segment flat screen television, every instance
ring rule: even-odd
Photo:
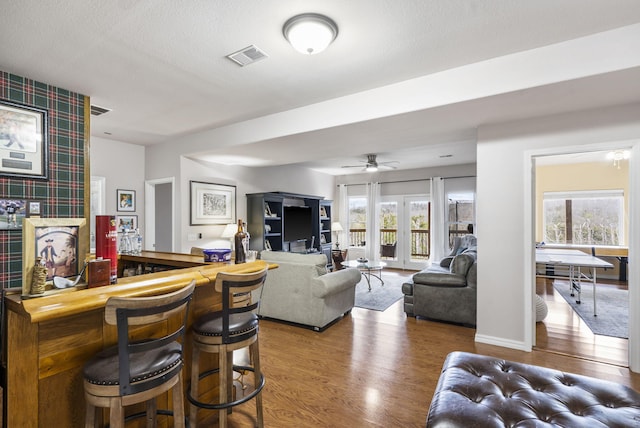
[[[284,240],[289,242],[301,240],[311,240],[312,236],[312,225],[313,225],[311,208],[306,206],[283,206],[283,218]]]

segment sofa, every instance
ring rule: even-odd
[[[315,331],[320,331],[345,314],[349,313],[354,306],[356,285],[361,279],[361,274],[358,269],[352,268],[327,273],[327,257],[323,254],[302,254],[286,252],[262,251],[259,257],[264,261],[277,264],[279,268],[270,270],[261,292],[258,314],[261,317],[285,321],[312,327]]]
[[[456,323],[476,327],[477,281],[477,264],[475,247],[467,248],[458,254],[444,259],[413,275],[411,279],[402,285],[402,291],[404,295],[404,310],[407,315],[412,317],[419,316],[434,320]]]
[[[640,426],[640,394],[629,387],[605,380],[564,372],[549,368],[509,361],[498,358],[462,352],[453,352],[447,356],[428,412],[426,428],[511,427],[625,427]]]

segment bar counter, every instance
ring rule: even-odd
[[[209,311],[221,309],[221,297],[213,288],[217,272],[253,273],[267,265],[264,261],[257,261],[238,265],[227,263],[203,263],[202,258],[183,254],[143,252],[142,256],[126,256],[130,259],[136,257],[145,258],[157,263],[184,268],[119,279],[117,284],[94,288],[71,290],[38,298],[24,299],[18,294],[5,295],[5,332],[6,389],[4,393],[4,413],[8,427],[83,427],[85,411],[82,372],[83,363],[104,348],[117,343],[116,327],[104,323],[104,309],[107,299],[112,296],[131,297],[163,294],[179,289],[195,279],[196,288],[190,309],[189,324],[197,317]],[[185,342],[185,362],[190,361],[190,335],[188,331]],[[158,408],[170,407],[166,396],[158,400]],[[185,379],[189,379],[189,364],[185,364]],[[215,365],[215,358],[204,364]],[[166,423],[169,418],[160,418],[160,422]]]

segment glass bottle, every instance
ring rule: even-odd
[[[243,223],[241,219],[238,219],[238,227],[237,232],[234,237],[235,251],[235,263],[237,264],[246,262],[246,234],[243,228]]]
[[[250,250],[250,234],[246,222],[243,222],[243,229],[246,235],[245,242],[245,256],[247,255],[249,250]]]
[[[133,253],[137,255],[140,255],[142,251],[142,236],[140,233],[139,228],[137,228],[136,227],[132,245],[133,247]]]

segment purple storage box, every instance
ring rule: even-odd
[[[230,261],[231,257],[231,249],[203,249],[204,259],[205,262],[221,262]]]

